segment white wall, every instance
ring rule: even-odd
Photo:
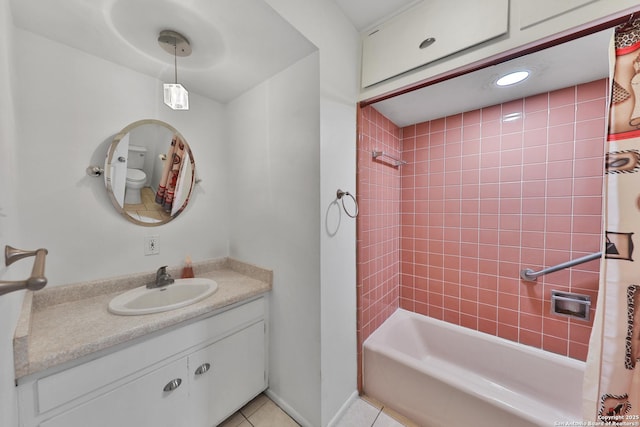
[[[17,28],[15,64],[17,75],[15,84],[19,191],[17,195],[24,232],[14,244],[25,249],[45,247],[49,250],[45,270],[51,286],[152,270],[162,265],[179,265],[188,253],[195,261],[226,256],[228,252],[227,211],[225,203],[227,199],[226,165],[227,147],[222,105],[191,93],[190,111],[172,111],[162,103],[160,81]],[[202,183],[197,185],[187,210],[171,223],[158,227],[142,227],[128,222],[116,212],[106,194],[103,179],[86,176],[85,169],[90,164],[102,164],[111,138],[129,123],[146,118],[164,120],[181,132],[191,146]],[[144,237],[148,235],[159,235],[160,255],[144,256]]]
[[[0,198],[0,248],[4,249],[5,244],[16,245],[19,224],[15,196],[17,188],[15,184],[17,175],[15,165],[17,147],[14,124],[12,79],[15,74],[10,60],[13,52],[13,29],[10,9],[8,0],[0,0],[0,94],[0,154]],[[14,380],[13,355],[12,339],[24,292],[16,292],[0,296],[0,426],[16,426],[18,421]],[[29,271],[16,264],[7,270],[3,260],[0,266],[0,280],[12,280],[21,279],[17,275]]]
[[[227,196],[226,168],[227,146],[223,122],[223,106],[194,94],[189,113],[173,112],[162,105],[160,98],[161,82],[13,27],[8,0],[0,0],[0,168],[0,248],[7,244],[26,249],[49,248],[45,271],[51,286],[135,272],[150,271],[163,264],[179,264],[188,252],[194,260],[226,256],[228,252],[227,212],[223,202]],[[143,118],[155,118],[169,122],[187,138],[194,153],[202,182],[195,190],[191,207],[177,220],[160,228],[146,228],[133,225],[117,214],[106,194],[103,180],[87,177],[84,170],[90,163],[99,164],[103,162],[110,138],[129,123]],[[0,425],[9,427],[18,426],[14,380],[12,339],[24,292],[15,292],[0,296]],[[32,264],[26,260],[8,267],[0,266],[0,279],[14,280],[27,278]],[[151,233],[160,235],[161,255],[145,257],[143,253],[143,237]]]
[[[230,256],[274,269],[274,285],[270,300],[270,395],[303,424],[316,426],[320,424],[320,263],[320,238],[317,225],[320,221],[319,208],[320,171],[319,160],[319,83],[317,54],[313,54],[231,102],[228,107],[230,158]]]
[[[302,2],[295,0],[265,0],[319,49],[320,85],[320,190],[319,221],[316,225],[320,234],[320,268],[321,392],[320,425],[325,426],[334,421],[340,410],[356,392],[357,383],[356,300],[356,248],[355,221],[342,213],[340,218],[335,203],[335,195],[338,188],[355,193],[356,177],[356,100],[358,95],[359,57],[359,34],[332,0],[313,0]]]
[[[11,17],[3,17],[2,36],[15,34],[15,56],[3,48],[2,53],[17,71],[11,85],[16,96],[15,109],[6,95],[0,102],[0,109],[15,113],[15,133],[10,125],[1,129],[2,143],[18,162],[14,171],[6,155],[0,161],[2,182],[15,182],[15,202],[3,197],[3,208],[20,214],[0,218],[0,238],[11,237],[13,245],[25,248],[48,247],[47,272],[51,286],[154,269],[162,264],[177,265],[188,252],[196,261],[230,255],[274,269],[275,288],[271,300],[271,385],[274,394],[305,425],[327,425],[356,390],[355,291],[355,221],[343,215],[338,224],[334,200],[337,187],[355,192],[355,102],[357,91],[358,34],[332,1],[266,0],[320,50],[234,101],[227,107],[193,94],[189,113],[171,111],[161,104],[160,81],[10,26]],[[190,208],[175,221],[159,228],[145,228],[128,223],[115,212],[105,192],[102,180],[84,175],[88,164],[101,164],[112,136],[126,125],[143,117],[168,121],[184,135],[192,147],[202,183],[196,189]],[[0,316],[10,316],[0,327],[2,349],[0,372],[0,425],[15,426],[14,393],[7,384],[13,377],[10,340],[22,297],[17,294],[0,298],[0,304],[11,305]],[[160,236],[160,256],[143,256],[143,237],[154,233]],[[0,69],[0,88],[9,87],[11,73]],[[8,11],[8,0],[0,0],[3,10]],[[23,273],[17,268],[7,274]]]

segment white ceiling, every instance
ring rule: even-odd
[[[409,7],[421,1],[422,0],[334,0],[342,10],[359,32],[361,32],[399,13]]]
[[[313,52],[317,48],[289,24],[263,0],[59,0],[53,1],[31,0],[10,0],[15,26],[167,82],[174,80],[173,57],[158,46],[157,37],[161,30],[170,29],[183,33],[191,42],[193,55],[178,59],[178,79],[188,90],[225,103]],[[607,50],[610,36],[608,31],[571,44],[550,49],[374,104],[378,110],[400,126],[499,103],[505,101],[608,76]],[[334,0],[359,31],[365,31],[421,0]],[[497,75],[511,66],[532,69],[535,73],[526,82],[500,92],[491,85]]]
[[[313,52],[317,48],[291,26],[263,0],[60,0],[53,1],[31,0],[11,0],[11,7],[15,26],[167,82],[174,82],[174,58],[158,45],[157,38],[161,30],[168,29],[181,32],[190,42],[194,51],[190,57],[178,58],[178,79],[188,90],[222,102],[226,102]]]

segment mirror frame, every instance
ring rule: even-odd
[[[190,146],[182,134],[169,124],[163,121],[155,119],[142,119],[129,124],[114,136],[108,150],[105,162],[104,173],[106,190],[113,205],[119,213],[129,221],[135,224],[150,227],[159,226],[168,223],[180,215],[186,208],[191,198],[196,181],[195,176],[196,175],[195,162]],[[122,138],[132,130],[143,125],[155,125],[164,127],[180,138],[185,144],[185,150],[188,154],[192,168],[189,184],[189,188],[188,193],[183,204],[175,214],[166,219],[155,222],[144,222],[130,215],[118,202],[113,192],[111,172],[111,166],[116,149]]]

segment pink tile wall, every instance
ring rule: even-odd
[[[607,82],[601,80],[585,84],[402,128],[402,157],[410,164],[402,168],[400,307],[436,318],[585,361],[591,323],[550,315],[550,294],[552,289],[590,295],[595,304],[597,295],[599,263],[595,261],[539,278],[536,284],[520,281],[518,272],[523,268],[544,268],[600,250],[601,234],[602,190]]]
[[[399,129],[372,107],[365,107],[359,111],[358,174],[358,199],[361,207],[357,225],[358,253],[358,347],[398,306],[436,318],[582,360],[586,358],[591,323],[550,315],[550,291],[554,289],[587,294],[592,297],[592,318],[596,303],[599,263],[595,261],[542,277],[534,285],[519,280],[520,268],[543,268],[600,250],[603,168],[607,83],[605,79]],[[401,157],[409,163],[397,169],[371,160],[372,149],[383,150]]]
[[[400,169],[372,158],[372,151],[384,151],[400,159],[401,154],[400,129],[370,106],[360,109],[358,113],[357,196],[360,209],[357,219],[357,306],[358,353],[360,358],[363,341],[389,316],[399,307],[400,256]],[[361,373],[359,369],[358,384],[361,385]]]

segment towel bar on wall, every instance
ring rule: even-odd
[[[5,265],[8,266],[17,261],[26,257],[35,256],[34,264],[31,275],[28,279],[19,281],[0,281],[0,295],[23,289],[27,289],[35,291],[44,288],[47,283],[47,279],[44,275],[45,265],[45,258],[48,253],[47,249],[42,248],[32,251],[21,250],[7,245],[5,248]]]
[[[373,159],[377,159],[379,157],[383,157],[391,160],[394,163],[389,163],[393,166],[396,167],[407,164],[407,162],[403,160],[398,159],[388,154],[383,151],[372,151],[372,157]]]
[[[355,196],[349,192],[338,189],[336,193],[337,200],[341,200],[343,209],[348,216],[352,218],[356,218],[357,217],[359,212],[359,208],[358,203]],[[346,207],[344,203],[344,196],[348,196],[349,197],[353,200],[355,208],[355,212],[353,213],[349,212]]]
[[[527,281],[536,281],[537,278],[543,275],[547,274],[577,265],[600,258],[602,257],[603,253],[602,252],[599,252],[588,255],[562,263],[555,266],[544,269],[536,272],[531,269],[525,269],[521,270],[520,275],[521,279]]]

